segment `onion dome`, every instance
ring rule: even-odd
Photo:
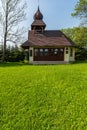
[[[34,16],[34,20],[42,20],[43,18],[43,16],[41,12],[40,11],[39,7],[38,5],[38,9]]]

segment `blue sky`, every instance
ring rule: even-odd
[[[44,18],[45,19],[43,19],[47,26],[46,27],[47,30],[57,30],[65,28],[70,28],[74,27],[79,26],[80,22],[81,21],[77,18],[73,18],[71,15],[71,14],[74,10],[74,8],[78,0],[39,0],[39,6]],[[37,11],[38,5],[38,0],[21,0],[27,2],[26,14],[27,14],[26,20],[24,21],[20,24],[22,28],[23,26],[27,28],[27,30],[30,30],[31,29],[31,25],[33,21],[33,17],[36,11]],[[26,32],[24,40],[24,42],[26,38],[27,40],[28,33]],[[1,6],[1,2],[0,4]]]
[[[47,27],[45,28],[49,30],[54,29],[59,29],[71,27],[79,26],[80,22],[78,18],[73,18],[71,15],[71,14],[74,10],[74,8],[78,0],[39,0],[39,3],[40,9],[44,17],[44,22],[46,23]],[[26,24],[29,28],[30,30],[30,26],[33,21],[33,16],[34,14],[37,10],[38,4],[38,0],[26,0],[28,8],[27,9],[27,17]]]

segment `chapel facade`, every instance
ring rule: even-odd
[[[34,20],[32,24],[31,25],[31,30],[29,30],[28,35],[28,40],[22,44],[22,48],[27,49],[29,52],[29,63],[34,64],[53,64],[64,63],[68,63],[72,61],[75,61],[75,48],[76,46],[73,41],[69,38],[62,32],[59,30],[46,30],[46,25],[44,21],[43,20],[43,16],[38,6],[38,9],[36,13],[34,15]]]

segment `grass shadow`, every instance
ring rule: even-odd
[[[31,65],[29,63],[19,62],[7,62],[3,63],[0,63],[0,67],[13,67],[20,66]]]
[[[40,65],[39,64],[37,65],[30,64],[27,62],[6,62],[4,63],[0,62],[0,67],[10,67],[23,66],[33,66],[31,65],[36,66],[50,66],[48,65],[44,65],[46,64]],[[81,64],[81,63],[84,64],[82,63],[87,63],[87,59],[86,61],[80,61],[70,62],[70,64]],[[64,64],[66,65],[70,65],[68,64]],[[65,65],[63,64],[61,64],[61,65]],[[58,65],[57,63],[56,65]],[[53,65],[52,64],[52,66],[53,66]],[[59,65],[60,65],[60,64],[59,64]]]
[[[70,62],[70,64],[83,64],[87,63],[87,60],[81,61],[83,60],[77,60],[73,62]]]

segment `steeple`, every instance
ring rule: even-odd
[[[34,21],[31,25],[31,30],[43,31],[41,32],[43,32],[46,26],[46,25],[43,21],[43,15],[40,10],[39,5],[38,8],[35,14],[34,15]]]
[[[42,20],[43,18],[43,16],[41,12],[40,11],[39,7],[38,5],[38,9],[34,16],[34,20]]]

